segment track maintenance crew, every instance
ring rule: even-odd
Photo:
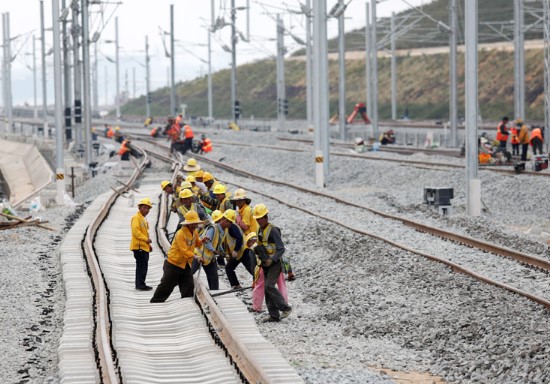
[[[244,236],[242,230],[235,224],[236,212],[232,209],[228,209],[223,213],[223,217],[220,221],[220,227],[224,230],[223,245],[224,253],[228,259],[227,266],[224,257],[218,257],[218,264],[225,266],[226,273],[232,289],[241,288],[241,287],[234,271],[240,262],[241,259],[244,252]],[[253,275],[253,264],[250,268],[246,263],[245,266]]]
[[[533,149],[533,154],[536,155],[538,150],[539,154],[543,155],[542,154],[542,149],[544,140],[543,138],[542,131],[540,127],[535,127],[531,130],[530,139],[530,144],[532,145]]]
[[[192,265],[195,253],[195,249],[203,246],[197,231],[198,225],[202,222],[196,212],[190,211],[185,216],[185,220],[182,224],[183,226],[176,234],[163,266],[163,275],[160,282],[155,291],[153,296],[149,302],[154,303],[165,302],[171,294],[174,288],[178,286],[182,298],[193,296],[194,284],[192,270]]]
[[[261,267],[261,260],[257,258],[252,249],[257,242],[257,234],[254,232],[250,232],[245,239],[246,246],[245,253],[251,253],[257,264],[254,273],[254,277],[252,297],[252,307],[248,309],[251,312],[263,312],[264,291],[265,281],[263,270]],[[286,302],[288,302],[288,294],[283,271],[279,275],[277,282],[277,286]]]
[[[210,290],[219,290],[219,277],[218,277],[216,257],[223,254],[222,245],[224,231],[220,226],[219,222],[223,215],[220,211],[216,210],[212,214],[212,223],[206,226],[201,236],[202,247],[199,249],[195,249],[195,258],[192,265],[192,273],[194,274],[200,267],[202,265],[206,274],[207,279]]]
[[[150,290],[153,288],[146,285],[145,281],[148,270],[148,266],[149,254],[152,250],[152,241],[149,236],[149,226],[146,217],[152,207],[151,199],[147,198],[142,198],[138,204],[138,211],[131,219],[131,231],[132,235],[131,239],[130,248],[133,252],[136,263],[135,278],[135,290],[145,291]]]
[[[497,128],[496,140],[499,141],[499,149],[503,150],[503,152],[506,148],[508,138],[509,134],[507,126],[508,121],[509,123],[509,118],[505,116],[506,117],[503,117],[500,123]]]
[[[527,159],[528,148],[530,143],[530,136],[528,127],[523,122],[521,119],[518,119],[518,123],[517,124],[519,128],[518,137],[521,147],[521,161],[526,161]]]
[[[521,130],[522,120],[520,119],[516,119],[516,125],[510,129],[511,136],[510,141],[511,141],[512,149],[512,155],[514,156],[518,156],[520,155],[519,151],[520,145],[519,134],[520,128]]]
[[[237,215],[236,224],[242,229],[245,236],[252,232],[257,232],[258,228],[258,225],[256,221],[252,216],[252,208],[250,207],[251,199],[247,197],[245,189],[239,188],[234,193],[233,197],[230,198],[234,203],[236,207]]]
[[[264,322],[278,322],[281,318],[285,318],[289,316],[292,310],[280,292],[275,286],[282,270],[282,259],[285,249],[281,236],[281,232],[279,228],[270,224],[268,214],[270,210],[263,204],[256,204],[253,210],[253,216],[258,223],[260,228],[258,234],[258,244],[263,247],[256,246],[254,251],[260,258],[265,279],[264,294],[269,315],[261,320]]]

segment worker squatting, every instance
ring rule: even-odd
[[[251,200],[244,189],[240,188],[231,193],[208,172],[204,172],[195,159],[190,158],[182,169],[188,173],[184,180],[183,175],[178,175],[174,184],[167,180],[161,183],[162,190],[171,197],[171,211],[179,216],[179,223],[163,266],[163,275],[159,284],[156,288],[150,302],[157,303],[166,301],[177,285],[182,297],[192,297],[194,289],[193,274],[203,268],[210,290],[219,290],[218,269],[223,267],[233,291],[243,289],[235,272],[239,264],[243,265],[252,277],[253,288],[251,312],[262,312],[264,297],[269,314],[261,321],[276,322],[288,316],[293,309],[289,306],[284,273],[288,273],[288,280],[294,280],[294,276],[285,256],[285,249],[280,229],[270,222],[268,206],[260,203],[251,208]],[[145,284],[149,254],[152,250],[146,217],[152,205],[149,197],[138,202],[138,211],[131,220],[132,236],[130,248],[133,252],[136,263],[135,289],[145,291],[153,289]]]

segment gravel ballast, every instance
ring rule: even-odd
[[[250,193],[252,204],[263,202],[270,208],[270,221],[281,228],[297,279],[287,283],[293,312],[290,317],[278,323],[259,324],[261,331],[288,359],[307,383],[392,383],[391,374],[376,373],[377,369],[425,372],[459,383],[550,382],[547,366],[550,352],[546,342],[550,336],[550,318],[544,308],[518,296],[452,272],[444,266],[288,207],[268,198]],[[431,169],[406,164],[406,159],[443,161],[455,164],[464,160],[419,155],[405,156],[386,153],[369,154],[374,156],[404,159],[402,163],[330,156],[331,172],[325,191],[350,201],[490,241],[548,259],[546,242],[550,236],[550,202],[546,200],[547,178],[524,175],[506,175],[480,170],[484,211],[481,217],[465,216],[465,171],[458,169]],[[35,227],[0,231],[2,270],[2,333],[0,373],[4,383],[58,383],[56,349],[62,329],[64,295],[57,250],[63,236],[91,199],[115,186],[117,175],[129,174],[130,163],[101,172],[77,191],[76,201],[83,206],[50,208],[39,215],[55,229],[53,233]],[[265,177],[291,182],[315,190],[313,154],[250,147],[216,146],[216,140],[306,148],[303,144],[278,142],[276,133],[209,131],[215,150],[207,156]],[[423,187],[454,187],[451,216],[440,216],[436,209],[422,204]],[[313,202],[291,190],[277,187],[279,197],[331,215],[330,203]],[[215,175],[228,182],[231,190],[255,183],[200,163]],[[391,232],[393,223],[387,220],[380,224],[365,219],[366,231]],[[152,170],[161,178],[170,176],[170,167],[154,160]],[[362,222],[364,212],[346,212],[350,225]],[[243,267],[238,267],[240,281],[250,279]],[[445,249],[445,242],[434,238],[434,249]],[[250,293],[241,293],[243,300],[250,302]],[[276,188],[265,185],[266,193]],[[262,184],[253,187],[261,191]]]

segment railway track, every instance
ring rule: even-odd
[[[409,166],[413,166],[434,169],[450,168],[451,169],[463,169],[466,167],[462,164],[456,164],[443,162],[425,161],[406,159],[399,159],[383,157],[368,154],[352,153],[347,153],[331,151],[329,155],[347,158],[351,158],[366,159],[374,161],[393,162]],[[312,148],[294,148],[281,146],[253,143],[248,143],[216,140],[215,145],[220,146],[233,146],[262,148],[281,151],[292,152],[312,153]],[[433,155],[437,154],[442,156],[459,157],[452,154],[452,151],[426,149],[428,150],[403,148],[404,149],[395,148],[382,148],[380,152],[390,152],[399,153],[405,155],[411,155],[415,153],[428,153]],[[486,170],[504,174],[513,175],[517,174],[512,165],[504,165],[500,166],[492,165],[479,165],[479,170]],[[549,177],[550,173],[525,170],[520,173],[522,174],[541,177]],[[305,144],[311,144],[310,140],[279,138],[280,140]],[[136,133],[130,135],[139,140],[152,140],[149,135]],[[352,149],[352,145],[341,143],[331,143],[331,146]]]
[[[534,255],[530,255],[505,247],[414,221],[407,218],[389,214],[317,191],[310,190],[289,183],[261,177],[233,166],[213,160],[204,156],[192,155],[200,161],[230,173],[223,181],[237,187],[241,187],[287,206],[346,228],[357,233],[378,239],[388,244],[447,265],[454,271],[467,274],[479,280],[521,295],[545,307],[550,310],[550,296],[549,279],[550,262]],[[390,225],[391,230],[386,230],[388,219],[402,223],[402,226]],[[289,188],[294,189],[300,196],[289,198],[286,192]],[[434,236],[448,240],[447,242],[434,241]],[[330,215],[325,215],[318,213],[326,211],[330,206]],[[262,191],[258,190],[257,181],[262,182]],[[287,196],[284,201],[277,196]],[[425,232],[420,236],[417,231]],[[357,219],[358,209],[361,213]]]
[[[80,221],[61,248],[68,302],[65,318],[66,329],[59,347],[61,381],[79,383],[164,383],[169,382],[234,383],[298,383],[303,381],[283,358],[259,333],[255,323],[243,304],[233,295],[226,295],[213,299],[201,280],[195,281],[198,287],[196,299],[180,299],[177,291],[166,303],[149,304],[152,293],[133,290],[135,265],[127,246],[130,239],[128,219],[135,213],[134,203],[118,197],[130,189],[149,161],[146,154],[128,181],[112,193],[101,197],[93,206],[94,212],[84,214],[90,225],[84,228]],[[162,246],[155,248],[150,257],[148,281],[160,281],[164,259],[161,251],[166,252],[170,245],[165,235],[166,201],[162,193],[160,200],[151,211],[148,222],[156,221],[157,230],[150,229],[151,238]],[[159,194],[157,179],[151,184],[142,183],[134,198],[152,197]],[[74,257],[79,244],[82,257]],[[88,269],[88,276],[82,273]]]

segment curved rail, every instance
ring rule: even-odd
[[[140,164],[136,168],[124,186],[118,187],[115,190],[103,205],[88,227],[86,233],[83,243],[83,249],[91,274],[92,280],[91,282],[94,288],[94,303],[95,309],[94,313],[95,333],[93,339],[93,346],[96,352],[97,363],[102,383],[117,383],[121,381],[120,374],[116,361],[116,353],[112,347],[110,335],[111,329],[111,323],[109,309],[109,297],[108,289],[102,275],[102,271],[97,258],[94,247],[94,239],[101,224],[107,216],[111,207],[119,196],[122,193],[128,190],[143,171],[150,160],[145,151],[137,147],[134,147],[143,154],[143,158]]]

